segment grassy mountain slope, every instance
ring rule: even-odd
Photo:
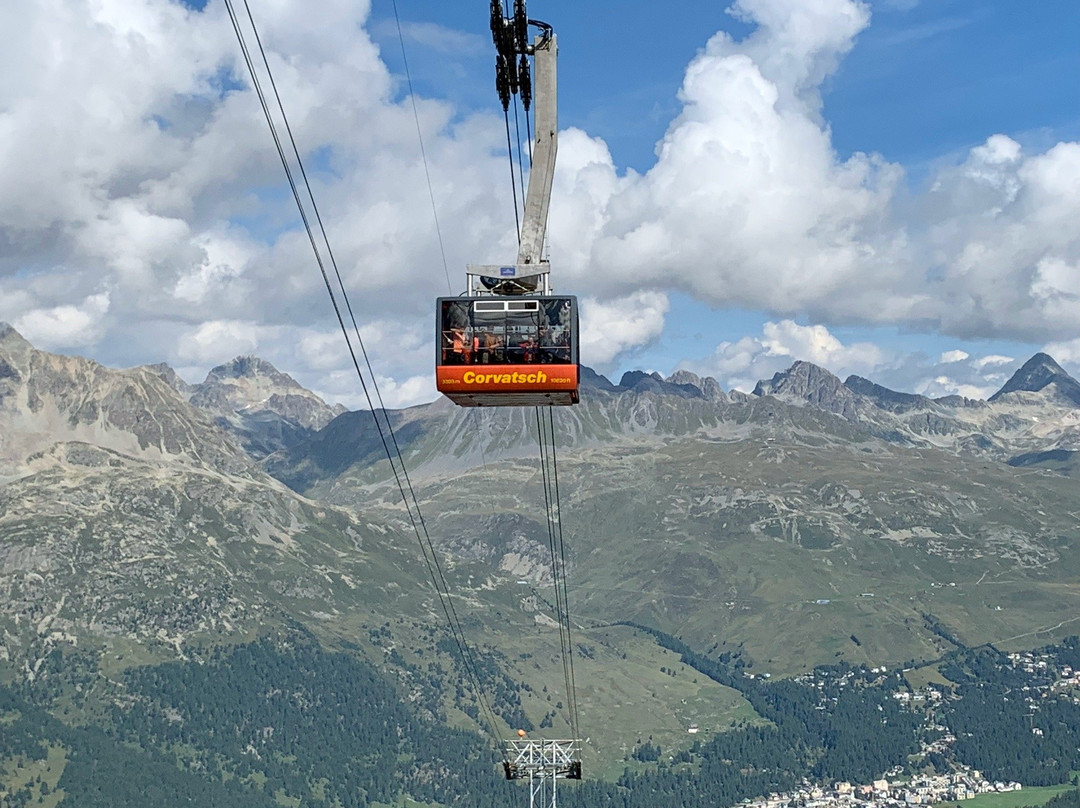
[[[652,625],[717,651],[741,647],[763,666],[778,672],[793,672],[840,658],[876,664],[936,656],[960,643],[1033,642],[1040,631],[1068,633],[1080,599],[1074,518],[1079,505],[1074,485],[1061,476],[1009,465],[977,451],[917,444],[888,411],[855,417],[769,396],[711,400],[651,391],[590,391],[580,407],[557,413],[565,530],[571,553],[570,593],[576,616],[585,626],[627,619]],[[529,412],[440,412],[433,408],[411,412],[403,443],[435,535],[446,552],[543,587],[549,585],[541,480]],[[397,510],[393,493],[378,483],[386,465],[373,454],[315,480],[306,490],[312,496],[390,516]]]

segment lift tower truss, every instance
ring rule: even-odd
[[[557,808],[557,781],[564,779],[581,779],[579,740],[537,740],[521,738],[507,740],[507,759],[504,766],[507,779],[528,780],[530,788],[530,808]]]

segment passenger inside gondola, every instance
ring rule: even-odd
[[[502,339],[490,331],[485,331],[483,336],[480,357],[480,361],[485,364],[494,362],[498,363],[502,361],[500,348],[502,347]]]
[[[522,361],[527,364],[535,362],[537,357],[537,344],[530,334],[519,344],[522,351]]]
[[[440,301],[441,317],[439,363],[447,365],[517,364],[572,364],[576,362],[572,329],[576,322],[572,303],[567,299],[544,300],[483,300],[454,299]]]
[[[452,364],[468,364],[468,353],[466,349],[466,339],[465,330],[460,328],[456,328],[451,331],[452,349]]]

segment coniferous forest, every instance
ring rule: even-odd
[[[55,790],[63,793],[62,804],[89,808],[135,806],[338,806],[348,808],[400,802],[402,794],[420,802],[488,808],[526,798],[502,777],[496,753],[478,733],[450,728],[437,716],[423,717],[383,673],[351,652],[326,650],[308,636],[297,634],[229,648],[208,649],[197,658],[128,670],[113,697],[103,702],[92,722],[64,723],[48,707],[70,689],[59,678],[0,689],[0,759],[32,762],[61,749],[66,763]],[[741,691],[765,722],[738,726],[681,750],[665,750],[645,742],[630,755],[636,765],[615,782],[567,783],[559,798],[564,806],[630,808],[668,804],[697,808],[733,805],[746,798],[791,788],[803,780],[867,782],[915,756],[931,722],[925,708],[913,709],[893,696],[906,686],[901,672],[885,674],[847,665],[817,669],[810,677],[774,682],[748,676],[742,659],[733,656],[705,657],[672,637],[649,630],[655,639],[702,673]],[[1028,785],[1062,784],[1080,765],[1080,706],[1071,698],[1040,698],[1036,709],[1020,695],[1038,687],[1047,674],[1026,672],[992,647],[958,652],[939,666],[953,684],[951,696],[934,709],[933,721],[944,722],[957,739],[951,758],[931,754],[923,764],[938,770],[960,763],[982,770],[990,779],[1016,779]],[[4,806],[38,805],[51,788],[39,782],[6,795]],[[1041,650],[1055,664],[1080,666],[1080,640]],[[58,653],[49,663],[59,673],[91,669],[77,653],[67,661]]]

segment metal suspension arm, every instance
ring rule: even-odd
[[[534,42],[534,94],[535,136],[530,177],[527,191],[517,264],[540,264],[545,236],[556,160],[558,132],[557,99],[557,38],[548,30]]]
[[[519,94],[528,115],[531,101],[535,122],[535,136],[532,153],[532,165],[520,230],[518,255],[514,265],[467,265],[470,294],[517,295],[535,293],[547,294],[551,291],[548,279],[549,267],[542,254],[546,232],[556,158],[558,130],[557,101],[557,41],[550,24],[525,17],[524,0],[515,0],[514,18],[503,17],[501,0],[492,0],[491,8],[493,37],[497,52],[496,86],[505,111],[513,94]],[[530,25],[541,29],[533,44],[526,44],[526,29]],[[527,56],[532,54],[534,78],[530,79]]]

